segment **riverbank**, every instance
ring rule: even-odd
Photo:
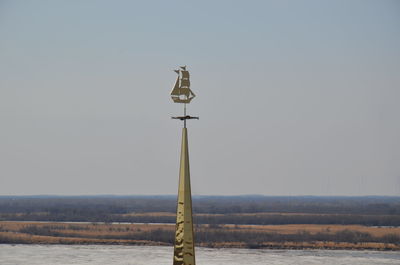
[[[370,227],[358,225],[217,225],[197,225],[196,229],[196,242],[199,246],[215,248],[254,248],[277,249],[333,249],[356,250],[389,250],[400,251],[400,227]],[[106,224],[92,223],[22,222],[2,221],[0,225],[0,243],[23,244],[72,244],[145,245],[149,246],[172,245],[173,235],[175,227],[173,224]]]

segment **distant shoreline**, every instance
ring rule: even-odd
[[[202,225],[196,227],[197,246],[215,248],[277,249],[298,249],[357,250],[400,251],[400,243],[396,241],[400,232],[400,228],[383,228],[354,225],[242,225]],[[52,244],[75,245],[129,245],[152,246],[172,246],[173,235],[175,226],[171,224],[120,224],[39,222],[22,222],[0,221],[0,244]],[[323,238],[324,236],[336,240],[315,240],[315,238]],[[393,242],[376,242],[383,239],[395,241]],[[361,240],[375,240],[375,242],[362,241],[358,242],[357,238]],[[348,242],[338,240],[346,238]]]
[[[195,241],[199,246],[217,248],[310,249],[386,250],[400,251],[400,197],[317,197],[217,196],[194,196],[193,201]],[[122,244],[126,245],[173,246],[176,217],[176,196],[119,196],[57,197],[21,197],[17,196],[4,198],[0,196],[0,243],[23,244],[102,244],[109,245]]]
[[[247,224],[259,225],[272,224],[276,225],[293,224],[323,224],[381,226],[400,226],[400,197],[277,197],[255,196],[202,196],[198,197],[194,196],[193,201],[194,223],[199,224],[236,224],[240,225]],[[100,196],[76,197],[23,197],[19,196],[5,197],[0,197],[0,220],[29,221],[64,221],[87,222],[128,223],[176,223],[176,196],[136,196],[118,197],[112,196],[104,197]]]
[[[213,248],[226,248],[249,249],[265,249],[288,250],[338,250],[361,251],[400,251],[400,247],[393,244],[375,243],[367,243],[347,245],[343,245],[333,242],[315,242],[315,244],[307,244],[305,241],[304,244],[275,244],[271,242],[265,242],[265,243],[253,247],[237,244],[226,244],[222,243],[216,244],[196,244],[196,247]],[[57,242],[55,243],[50,241],[48,242],[44,241],[38,242],[16,242],[12,240],[9,242],[0,241],[0,245],[4,244],[13,245],[83,245],[110,245],[133,246],[172,246],[172,244],[168,244],[152,242],[147,243],[141,242],[84,242],[86,243],[78,242]]]

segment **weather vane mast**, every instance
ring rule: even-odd
[[[175,103],[183,103],[184,105],[184,114],[185,115],[181,116],[172,117],[172,119],[176,119],[183,120],[184,122],[184,126],[186,129],[186,120],[189,119],[199,119],[199,117],[193,117],[186,114],[186,104],[189,104],[194,97],[196,96],[190,88],[190,76],[189,71],[186,70],[186,66],[181,66],[179,70],[174,70],[178,75],[174,86],[170,94],[172,99]]]

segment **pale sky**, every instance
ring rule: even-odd
[[[187,65],[192,77],[192,89],[197,96],[188,107],[189,114],[200,117],[199,121],[189,121],[189,137],[192,189],[194,195],[225,195],[248,194],[279,195],[400,195],[400,1],[176,1],[4,1],[0,2],[0,195],[27,195],[50,194],[73,195],[112,194],[176,194],[177,190],[181,129],[181,123],[169,118],[182,113],[182,106],[171,101],[169,94],[176,77],[172,70],[181,65]]]

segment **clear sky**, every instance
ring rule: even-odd
[[[177,190],[181,125],[169,116],[182,114],[182,106],[171,101],[169,94],[177,75],[171,70],[187,64],[192,76],[192,90],[198,95],[188,107],[189,114],[201,116],[199,121],[189,121],[189,140],[193,194],[206,195],[262,194],[267,195],[400,195],[400,1],[90,1],[4,1],[0,2],[0,195],[55,194],[175,194]]]

